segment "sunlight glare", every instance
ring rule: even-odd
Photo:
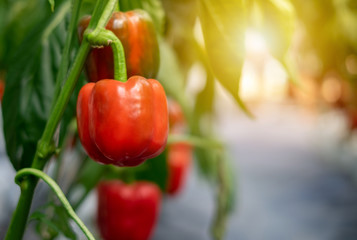
[[[257,31],[250,29],[249,28],[246,32],[245,37],[245,43],[246,51],[248,55],[252,53],[254,54],[263,53],[267,52],[267,48],[266,43],[263,36]]]

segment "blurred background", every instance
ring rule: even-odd
[[[224,56],[227,52],[224,46],[212,53],[212,35],[209,41],[210,22],[201,15],[207,1],[177,1],[161,0],[165,14],[164,35],[176,56],[184,81],[184,93],[195,109],[203,109],[199,123],[210,136],[216,136],[226,144],[234,176],[235,206],[230,216],[225,239],[259,240],[296,239],[316,240],[357,239],[357,30],[357,0],[247,0],[241,22],[229,18],[222,20],[233,35],[239,34],[237,58],[215,59],[216,54]],[[152,239],[210,239],[209,229],[214,212],[215,199],[211,181],[206,181],[200,163],[196,162],[190,170],[185,186],[178,197],[164,196],[159,222]],[[7,158],[4,139],[0,133],[0,239],[4,236],[19,195],[19,190],[13,181],[16,172]],[[223,78],[230,75],[215,69],[214,64],[220,66],[233,59],[238,59],[239,63],[231,65],[241,73],[239,84],[239,98],[245,103],[242,107]],[[95,210],[96,198],[94,190],[78,210],[80,217],[95,230]],[[48,187],[41,183],[36,193],[35,207],[41,205],[41,199],[48,191]],[[6,76],[6,57],[11,49],[1,48],[3,69],[0,76]],[[38,239],[32,228],[28,228],[25,239]],[[197,49],[206,48],[204,61],[198,53]],[[77,155],[69,153],[67,162],[71,162]],[[233,16],[240,15],[243,11],[239,8]],[[230,36],[215,34],[224,39]],[[3,45],[9,40],[3,36]],[[213,97],[207,97],[207,90]],[[212,66],[207,70],[207,63]]]

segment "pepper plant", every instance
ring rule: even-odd
[[[252,115],[239,96],[239,82],[244,56],[244,32],[248,23],[248,13],[259,1],[229,0],[225,1],[205,0],[187,0],[183,1],[163,0],[51,0],[17,1],[1,0],[0,5],[1,16],[0,47],[0,70],[6,77],[6,89],[2,105],[6,146],[7,153],[14,168],[17,172],[15,182],[20,186],[21,194],[4,239],[14,240],[23,239],[35,190],[40,178],[54,190],[48,197],[47,204],[31,213],[30,219],[37,220],[39,235],[46,239],[53,239],[60,233],[75,240],[75,236],[68,222],[72,217],[89,240],[95,238],[74,212],[101,180],[122,181],[129,183],[140,181],[154,182],[163,192],[175,192],[167,183],[174,175],[176,186],[186,171],[187,162],[175,176],[173,165],[168,165],[166,145],[178,146],[175,151],[184,150],[187,157],[194,150],[196,163],[203,177],[212,184],[212,190],[216,191],[216,208],[211,230],[214,239],[223,239],[229,212],[233,209],[234,195],[233,173],[229,169],[229,160],[224,144],[213,134],[211,121],[214,116],[214,97],[216,82],[222,85],[246,114]],[[63,167],[64,152],[69,148],[70,141],[70,148],[79,153],[79,167],[68,189],[61,189],[56,182]],[[201,64],[206,73],[205,85],[192,102],[193,97],[186,94],[185,87],[188,70],[197,62]],[[169,137],[166,96],[177,101],[183,113],[187,126],[186,131],[171,131]],[[275,1],[269,1],[269,7],[280,13],[285,13]],[[194,36],[194,26],[198,26],[203,35],[203,43]],[[85,189],[81,196],[73,199],[79,186]],[[285,28],[275,19],[279,35]],[[50,174],[46,169],[49,164],[55,166],[55,172]],[[288,47],[290,38],[278,38]],[[54,194],[58,197],[63,207],[54,202]],[[286,49],[277,53],[277,57],[283,58]],[[120,208],[115,208],[116,213],[124,210]],[[100,202],[107,201],[101,195]],[[144,236],[151,230],[146,228]],[[87,79],[95,83],[85,83]],[[99,214],[101,219],[107,218]]]

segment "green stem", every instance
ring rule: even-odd
[[[126,82],[127,80],[126,64],[125,57],[124,49],[121,42],[116,35],[112,32],[103,28],[92,32],[88,32],[86,36],[88,41],[92,44],[90,45],[99,46],[106,46],[110,45],[113,51],[114,66],[114,79],[118,80],[122,82]]]
[[[214,239],[220,240],[224,239],[224,236],[226,228],[228,215],[228,203],[229,185],[226,172],[225,165],[226,164],[225,159],[222,158],[222,152],[219,152],[216,164],[217,164],[217,182],[218,188],[217,197],[216,202],[217,200],[215,215],[211,228],[211,232]]]
[[[86,39],[84,39],[78,52],[72,68],[69,73],[68,78],[63,87],[58,99],[53,99],[56,103],[52,105],[53,107],[41,138],[38,143],[32,166],[32,168],[39,169],[43,169],[48,160],[55,151],[55,145],[53,142],[53,136],[56,129],[75,86],[84,64],[86,58],[90,50],[90,45]],[[38,180],[30,177],[25,179],[21,185],[21,193],[18,204],[14,213],[13,214],[8,231],[5,237],[5,240],[21,240],[23,236],[25,229],[32,201],[33,196]],[[104,27],[109,19],[115,6],[117,0],[102,0],[97,2],[95,10],[89,26],[94,27],[99,29]],[[45,31],[45,34],[50,34],[49,31]],[[49,26],[54,25],[50,23]]]
[[[79,227],[89,240],[96,240],[80,219],[76,214],[60,188],[53,179],[43,172],[39,170],[31,168],[24,168],[17,173],[15,177],[15,182],[20,186],[22,186],[22,183],[27,183],[27,181],[21,181],[25,176],[30,175],[37,176],[35,177],[40,178],[49,185],[63,205],[70,217],[76,222]]]
[[[16,208],[13,216],[10,223],[5,240],[21,240],[23,236],[27,222],[28,215],[30,210],[32,200],[35,188],[38,181],[35,177],[30,177],[20,185],[21,190],[21,194]]]
[[[223,149],[223,146],[221,142],[213,139],[208,139],[194,136],[190,135],[178,135],[174,134],[176,135],[169,135],[168,139],[167,144],[184,143],[187,143],[192,145],[196,147],[205,148],[212,148]]]
[[[53,142],[53,136],[57,128],[58,124],[61,119],[67,104],[74,89],[82,69],[86,58],[89,52],[90,48],[90,44],[84,40],[79,50],[76,58],[67,80],[64,85],[60,94],[52,110],[46,125],[45,129],[41,138],[39,141],[36,154],[42,158],[51,155],[55,149]],[[36,162],[34,162],[32,167],[36,166]]]

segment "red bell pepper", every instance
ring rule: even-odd
[[[145,240],[149,238],[155,226],[158,217],[161,200],[161,194],[159,189],[155,184],[148,182],[139,182],[129,185],[119,181],[108,181],[106,182],[101,182],[98,187],[98,206],[97,219],[100,232],[104,240]]]
[[[192,147],[187,144],[180,143],[169,146],[168,151],[167,159],[168,163],[168,180],[167,191],[170,195],[174,195],[178,193],[182,188],[186,180],[188,172],[189,171],[192,159]]]
[[[102,80],[95,83],[89,83],[83,86],[78,96],[77,105],[77,123],[80,140],[88,155],[97,162],[122,166],[135,166],[150,158],[154,158],[162,152],[166,144],[168,132],[168,113],[166,96],[164,90],[158,81],[137,76],[129,78],[125,83],[114,80]]]
[[[178,193],[182,188],[186,180],[187,176],[192,160],[192,147],[188,144],[180,143],[176,143],[168,147],[167,156],[168,172],[168,176],[167,191],[170,195],[174,195]],[[171,133],[178,134],[183,134],[186,130],[186,124],[185,119],[180,106],[176,101],[170,100],[169,103],[169,115],[170,129]]]
[[[169,124],[172,132],[172,128],[177,128],[181,126],[186,125],[185,119],[180,105],[175,101],[171,99],[169,99],[168,102],[169,120]]]
[[[5,89],[5,81],[2,79],[0,79],[0,101],[2,101]]]
[[[132,10],[134,11],[122,12],[114,12],[106,27],[106,28],[114,33],[120,40],[124,48],[128,77],[136,75],[142,76],[146,78],[155,78],[159,67],[159,49],[154,26],[149,15],[144,10]],[[112,48],[109,46],[102,48],[96,48],[92,50],[87,59],[86,65],[86,69],[88,77],[91,82],[95,82],[104,79],[113,79],[114,71]],[[86,16],[80,21],[78,30],[79,32],[80,39],[82,39],[84,31],[88,27],[91,16]]]

